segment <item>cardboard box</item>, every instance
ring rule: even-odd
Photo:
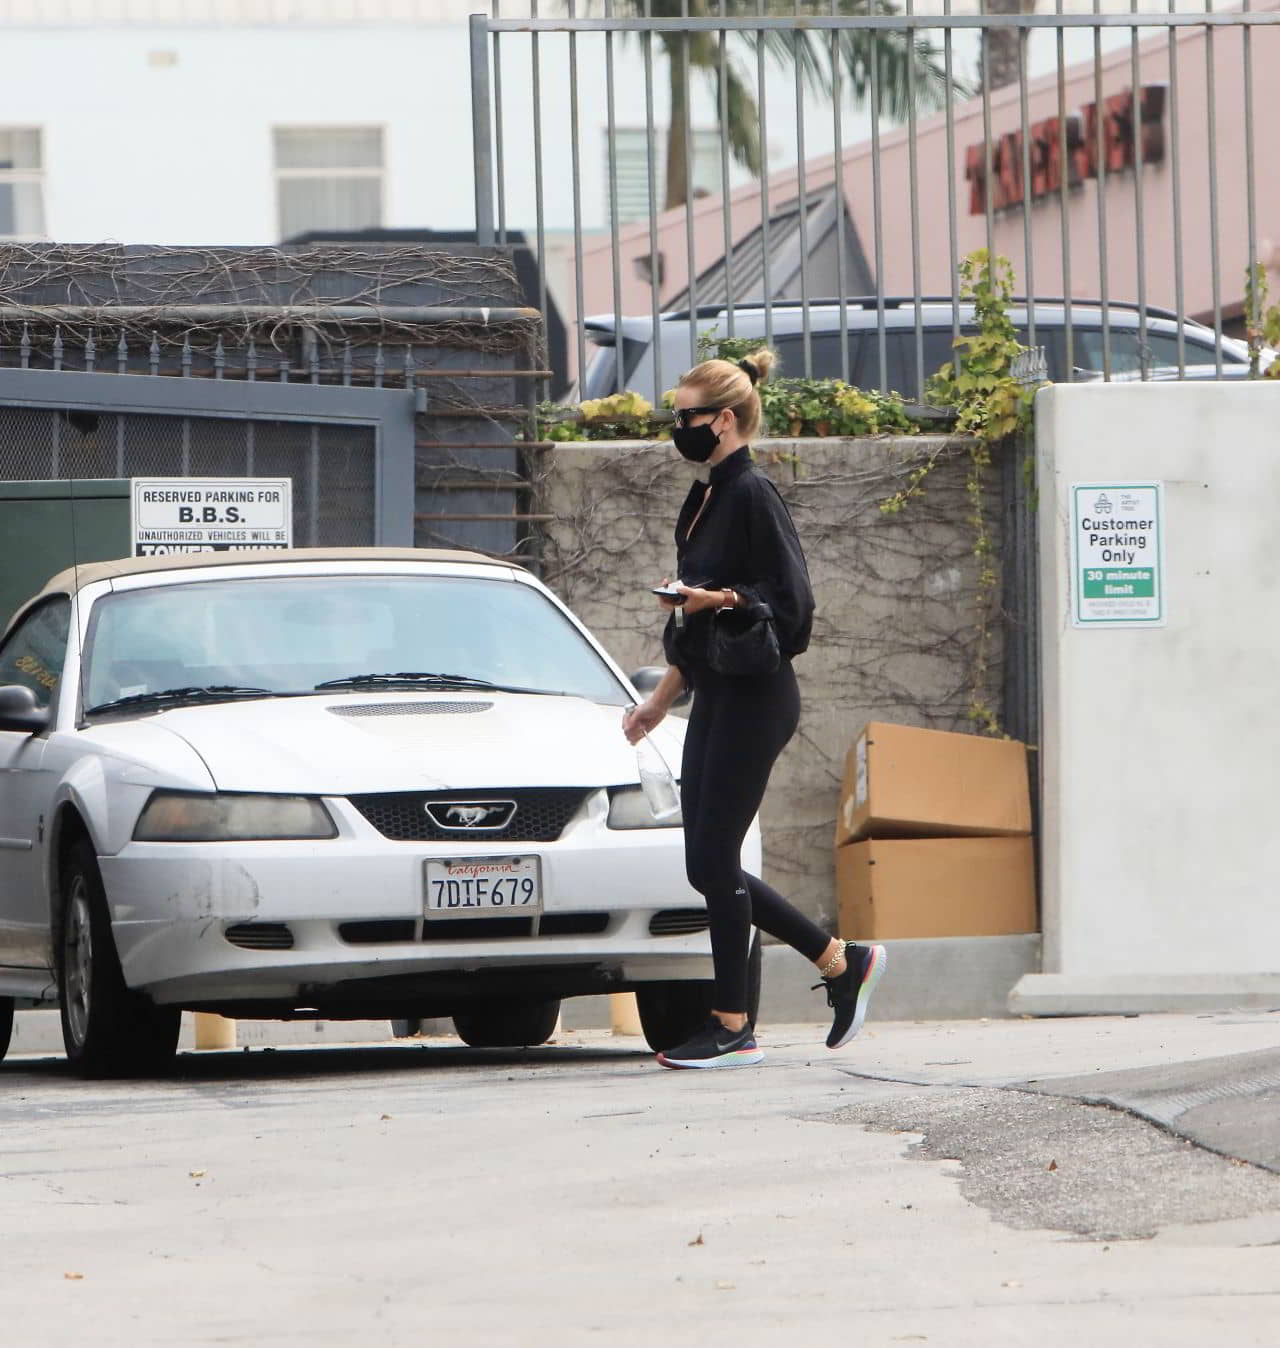
[[[834,840],[837,847],[868,837],[994,836],[1026,836],[1032,831],[1026,747],[1021,742],[872,722],[867,725],[848,752]]]
[[[1030,837],[1012,838],[952,838],[913,840],[868,840],[837,849],[836,860],[839,935],[844,939],[865,940],[1020,934],[1038,931],[1032,841]]]

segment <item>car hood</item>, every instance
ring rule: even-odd
[[[154,718],[202,757],[219,790],[335,795],[373,792],[493,787],[610,785],[637,781],[636,756],[621,733],[622,708],[575,697],[468,692],[464,694],[365,694],[247,701],[172,709]],[[674,718],[653,736],[677,773],[684,723]]]

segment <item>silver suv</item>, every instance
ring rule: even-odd
[[[846,300],[850,384],[864,388],[886,387],[914,402],[918,391],[916,324],[919,313],[925,378],[952,359],[953,309],[950,298],[884,300],[884,358],[882,371],[879,315],[875,296]],[[586,337],[597,349],[589,360],[581,397],[594,398],[617,392],[617,341],[622,339],[622,388],[633,390],[655,402],[691,364],[690,329],[728,337],[727,308],[715,305],[660,315],[661,388],[656,387],[652,318],[605,315],[585,319]],[[1107,319],[1112,379],[1179,378],[1178,327],[1182,327],[1184,378],[1215,378],[1215,330],[1163,309],[1148,307],[1144,342],[1136,304],[1110,302]],[[1101,380],[1104,370],[1103,316],[1099,302],[1081,300],[1071,305],[1071,367],[1074,380]],[[812,374],[817,378],[842,376],[839,303],[833,299],[808,302]],[[1049,379],[1060,382],[1068,378],[1066,307],[1060,299],[1035,302],[1036,345],[1044,347]],[[772,306],[772,345],[780,358],[781,372],[792,376],[804,373],[803,308],[799,301],[775,301]],[[1249,349],[1244,342],[1224,336],[1220,344],[1223,378],[1243,378],[1249,374]],[[766,332],[764,305],[736,305],[733,336],[764,340]],[[1022,341],[1028,341],[1028,311],[1023,300],[1008,311]],[[973,332],[974,306],[963,303],[958,310],[961,332]],[[1268,350],[1261,359],[1264,369],[1276,355]]]

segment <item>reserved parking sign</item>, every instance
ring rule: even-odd
[[[167,554],[289,548],[292,544],[292,481],[287,478],[160,479],[135,477],[131,481],[131,534],[133,555],[141,557]]]

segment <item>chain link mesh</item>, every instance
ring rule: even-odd
[[[283,476],[292,479],[295,546],[344,546],[372,544],[375,537],[375,434],[373,428],[265,420],[170,416],[146,413],[0,407],[0,480],[114,479],[138,476],[204,477]]]

